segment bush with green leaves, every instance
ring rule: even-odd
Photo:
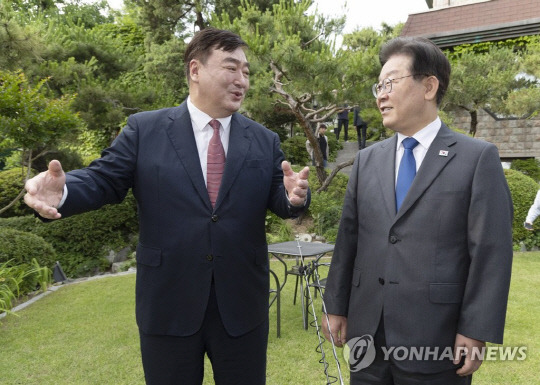
[[[24,186],[26,174],[26,169],[16,168],[5,170],[6,171],[0,171],[0,209],[8,205],[20,193]],[[0,217],[5,217],[25,215],[31,214],[32,211],[21,199],[10,208],[1,214]]]
[[[540,246],[540,237],[534,232],[527,231],[523,227],[523,223],[527,215],[528,211],[534,200],[539,187],[537,183],[531,178],[518,171],[510,169],[505,169],[505,174],[512,197],[514,210],[513,229],[513,242],[515,248],[519,248],[522,241],[528,250],[534,246]]]
[[[293,240],[293,230],[291,224],[285,220],[279,217],[275,214],[268,210],[265,220],[265,227],[267,242],[268,244],[283,242]]]
[[[2,286],[0,296],[0,308],[9,305],[12,300],[35,290],[39,286],[45,289],[50,281],[50,272],[56,260],[56,253],[52,246],[41,237],[37,235],[27,232],[5,227],[0,227],[0,244],[3,246],[0,249],[0,278]]]
[[[540,162],[534,158],[527,159],[517,159],[511,162],[511,169],[519,171],[526,175],[530,177],[537,182],[540,182]]]
[[[342,173],[338,173],[334,178],[326,191],[316,192],[320,185],[314,167],[310,167],[309,184],[312,192],[311,203],[309,209],[309,214],[313,219],[313,227],[311,230],[320,235],[324,236],[328,242],[335,242],[343,205],[345,193],[349,177]]]
[[[281,143],[281,147],[284,153],[286,159],[289,163],[297,165],[307,165],[311,164],[311,160],[305,146],[306,138],[303,134],[299,134],[292,137]]]
[[[15,265],[30,264],[35,258],[40,265],[52,268],[56,260],[56,253],[53,247],[41,237],[35,234],[10,228],[4,228],[0,227],[0,243],[2,246],[0,249],[0,263],[4,263],[10,261]]]
[[[93,274],[107,270],[110,264],[104,257],[112,250],[119,250],[128,246],[134,248],[134,244],[138,230],[138,225],[135,199],[130,192],[121,204],[113,205],[108,205],[97,210],[55,221],[44,223],[33,217],[8,218],[0,219],[0,228],[9,227],[24,231],[28,231],[40,236],[52,245],[56,251],[58,260],[61,264],[64,271],[69,277],[78,277]]]

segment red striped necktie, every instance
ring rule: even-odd
[[[214,119],[209,122],[209,124],[213,129],[213,135],[209,142],[207,157],[207,188],[212,207],[214,207],[216,202],[225,166],[225,152],[220,137],[219,129],[221,125],[220,122]]]

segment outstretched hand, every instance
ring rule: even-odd
[[[24,197],[25,202],[28,206],[36,211],[41,216],[48,219],[59,219],[61,216],[57,209],[63,195],[63,191],[66,179],[65,174],[59,161],[53,159],[49,164],[47,171],[42,172],[33,178],[28,180],[25,185],[26,193]]]
[[[286,161],[282,161],[282,167],[284,175],[284,185],[287,191],[290,203],[294,206],[303,206],[306,202],[308,190],[308,185],[309,167],[306,167],[297,173],[292,170],[291,165]]]

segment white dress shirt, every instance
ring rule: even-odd
[[[438,116],[435,120],[413,135],[413,138],[417,140],[420,143],[413,149],[413,153],[416,163],[416,171],[418,171],[430,146],[435,138],[441,126],[441,121]],[[398,172],[400,163],[404,153],[404,149],[402,141],[408,137],[398,132],[397,147],[396,145],[395,182],[397,183]]]
[[[213,134],[213,128],[208,124],[213,118],[197,108],[188,97],[187,102],[187,107],[190,114],[195,139],[205,183],[207,182],[207,155],[209,142]],[[227,154],[229,141],[231,121],[232,115],[224,118],[217,119],[221,124],[220,133],[220,137],[226,156]]]

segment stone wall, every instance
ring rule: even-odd
[[[536,158],[540,159],[540,117],[525,119],[498,119],[483,110],[478,110],[478,122],[476,138],[485,140],[495,144],[498,148],[502,160],[509,160],[517,158]],[[467,132],[469,131],[470,125],[470,115],[464,110],[453,111],[454,122],[455,126]]]

